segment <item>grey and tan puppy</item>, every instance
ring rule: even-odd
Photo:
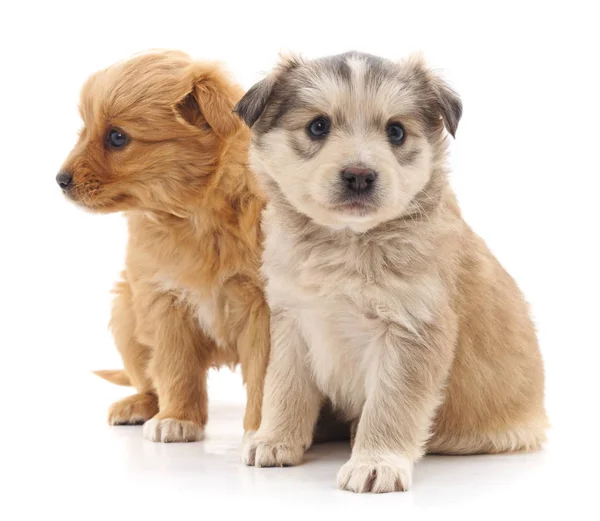
[[[316,60],[284,59],[271,75],[253,87],[238,104],[235,110],[252,129],[251,166],[264,182],[271,200],[264,214],[265,247],[263,268],[272,315],[272,352],[267,374],[261,427],[244,448],[245,463],[261,467],[298,464],[311,441],[319,409],[326,397],[348,420],[358,422],[351,458],[338,473],[339,487],[358,492],[407,490],[411,485],[413,465],[425,452],[467,454],[537,449],[545,439],[544,374],[534,328],[525,302],[515,282],[463,220],[447,178],[445,129],[454,136],[463,108],[457,95],[416,56],[399,63],[354,52]]]

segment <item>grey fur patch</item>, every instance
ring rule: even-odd
[[[323,141],[315,141],[304,143],[297,139],[293,136],[288,137],[288,142],[293,151],[302,159],[307,160],[314,158],[321,148]]]
[[[286,114],[298,107],[297,98],[294,96],[288,96],[285,98],[283,98],[279,101],[277,110],[274,115],[271,119],[269,123],[269,128],[274,128],[279,126],[282,120]]]
[[[392,62],[372,55],[362,55],[367,65],[365,73],[365,84],[375,91],[381,88],[382,84],[387,81],[398,81],[398,73],[396,65]]]
[[[413,163],[418,156],[420,154],[421,150],[417,148],[407,151],[402,149],[402,146],[395,148],[394,153],[399,164],[403,166],[407,166]]]
[[[351,84],[352,78],[352,72],[350,67],[347,62],[347,57],[346,53],[341,55],[338,55],[328,58],[324,65],[334,73],[336,77],[342,80],[348,84]]]

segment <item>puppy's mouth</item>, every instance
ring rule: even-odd
[[[72,201],[82,206],[89,208],[95,206],[95,203],[101,191],[101,185],[98,183],[85,183],[83,184],[75,184],[66,189],[62,189],[63,194]]]
[[[336,212],[363,216],[375,212],[378,207],[377,201],[373,197],[369,196],[367,197],[358,195],[360,196],[347,197],[342,200],[336,200],[330,205],[330,209]]]
[[[380,204],[379,190],[375,189],[363,190],[348,190],[346,187],[337,188],[329,197],[330,209],[335,212],[354,215],[366,215],[375,212],[379,208]]]
[[[106,194],[101,183],[93,183],[84,185],[75,185],[71,188],[62,190],[67,198],[79,206],[91,211],[108,212],[112,211],[117,207],[127,203],[130,197],[125,194],[120,194],[110,195]]]

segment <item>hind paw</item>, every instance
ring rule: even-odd
[[[112,404],[109,409],[108,418],[109,425],[139,425],[144,423],[153,417],[158,413],[158,401],[156,396],[152,394],[135,394]]]

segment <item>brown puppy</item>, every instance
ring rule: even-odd
[[[192,62],[187,55],[175,51],[140,55],[93,75],[83,87],[80,109],[84,124],[80,138],[56,179],[68,198],[93,212],[126,212],[129,228],[129,241],[123,281],[118,282],[110,325],[126,371],[105,371],[98,374],[115,383],[134,385],[138,393],[112,405],[109,412],[110,425],[144,423],[144,437],[154,441],[171,442],[201,440],[207,419],[207,371],[212,366],[241,364],[248,395],[244,426],[246,432],[256,430],[260,424],[263,383],[269,351],[269,315],[258,274],[261,238],[258,223],[264,201],[247,169],[248,134],[231,111],[241,92],[215,64]]]

